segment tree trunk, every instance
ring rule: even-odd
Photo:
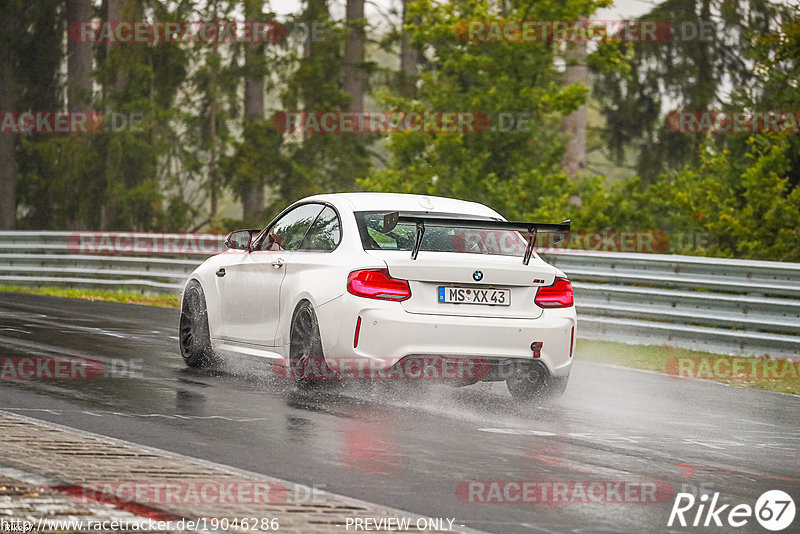
[[[245,142],[256,143],[252,124],[262,123],[264,119],[264,50],[263,45],[255,43],[245,43],[245,87],[244,102]],[[258,180],[248,188],[241,192],[244,221],[256,221],[260,218],[264,205],[264,186],[263,173]],[[245,19],[249,21],[263,20],[262,0],[244,0]]]
[[[415,94],[415,81],[418,73],[417,62],[418,62],[417,51],[411,47],[409,34],[403,28],[401,41],[400,64],[400,89],[402,94],[407,97],[412,98]],[[402,22],[405,26],[409,21],[408,8],[409,3],[414,0],[403,0],[403,7]]]
[[[16,216],[16,193],[17,171],[15,157],[16,134],[10,133],[0,133],[0,230],[9,230],[15,228]],[[7,111],[16,110],[16,90],[14,82],[12,59],[10,50],[0,50],[0,111]]]
[[[106,197],[100,211],[100,223],[102,231],[109,229],[114,222],[117,210],[116,187],[114,182],[117,178],[113,168],[114,162],[114,157],[112,145],[108,145],[106,152],[106,163],[105,167],[106,179]],[[113,111],[113,107],[120,95],[125,84],[125,78],[120,65],[115,65],[114,77],[109,87],[105,88],[106,106],[105,113],[107,117]],[[107,7],[107,20],[112,21],[122,20],[125,0],[108,0]],[[113,62],[114,46],[110,40],[106,47],[106,62]]]
[[[217,114],[217,103],[216,96],[214,96],[210,106],[209,119],[209,135],[210,149],[209,172],[210,202],[210,211],[209,218],[213,225],[216,227],[218,211],[218,185],[217,174],[218,170],[217,165],[216,128]],[[212,74],[212,80],[216,76]]]
[[[90,77],[92,69],[92,47],[90,43],[81,43],[67,38],[67,107],[70,112],[88,112],[91,108],[92,82]],[[74,23],[92,19],[92,13],[90,0],[66,0],[66,22],[68,29]],[[78,208],[67,218],[67,227],[71,230],[87,230],[87,225],[80,217]]]
[[[344,64],[344,78],[343,89],[351,95],[349,111],[363,111],[364,105],[364,88],[365,78],[362,64],[364,60],[364,44],[365,40],[364,27],[364,0],[347,0],[346,7],[346,19],[348,27],[348,33],[345,47]]]
[[[216,232],[218,211],[218,163],[217,140],[217,115],[218,109],[217,78],[216,65],[209,74],[209,82],[208,95],[210,99],[209,112],[209,165],[208,169],[209,177],[210,201],[210,210],[209,219]],[[214,64],[219,66],[218,51],[215,44],[211,55],[215,58]]]
[[[108,6],[107,15],[109,21],[117,21],[127,19],[126,15],[130,15],[131,6],[126,4],[132,0],[108,0]],[[112,92],[120,93],[125,86],[127,79],[126,72],[121,65],[116,65],[115,76],[112,86]],[[112,39],[107,44],[107,53],[109,60],[114,47]]]
[[[564,125],[565,132],[568,138],[566,144],[566,151],[563,158],[563,164],[569,177],[574,178],[586,169],[586,127],[587,115],[586,106],[584,105],[565,118]],[[586,42],[580,42],[568,45],[566,57],[567,65],[565,71],[565,85],[581,84],[587,85],[588,70],[586,62]]]
[[[90,43],[80,43],[68,38],[67,43],[68,70],[67,85],[68,111],[85,111],[90,109],[92,85],[90,77],[92,64],[92,48]],[[90,20],[92,16],[90,0],[66,0],[66,21],[68,26],[76,22]]]

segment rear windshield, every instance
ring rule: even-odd
[[[434,226],[426,227],[420,250],[444,252],[514,256],[524,256],[526,242],[518,232],[499,230],[483,230],[471,228],[458,228],[458,218],[465,218],[491,221],[495,219],[485,217],[438,213],[418,212],[425,215],[454,218],[453,225],[448,227]],[[392,231],[385,234],[380,231],[383,225],[383,218],[386,212],[356,212],[355,216],[364,250],[392,250],[411,251],[415,240],[416,227],[412,224],[398,224]]]

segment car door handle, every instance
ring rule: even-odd
[[[272,262],[272,266],[276,269],[279,269],[284,264],[284,260],[281,258],[277,258]]]
[[[221,268],[214,274],[219,277],[223,277],[226,275],[226,271],[225,268]]]

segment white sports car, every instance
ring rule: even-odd
[[[211,365],[218,355],[248,355],[271,359],[280,376],[295,378],[300,386],[311,386],[330,378],[433,378],[462,385],[484,380],[505,380],[512,396],[522,399],[559,397],[566,387],[575,347],[576,321],[572,287],[565,275],[533,253],[537,232],[567,233],[570,224],[511,223],[485,205],[452,199],[403,194],[347,193],[310,196],[289,206],[262,230],[233,231],[226,239],[226,251],[208,259],[194,271],[184,287],[179,336],[181,353],[187,366]]]

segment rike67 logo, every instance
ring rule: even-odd
[[[762,494],[757,500],[754,507],[744,503],[733,506],[729,504],[718,504],[719,493],[715,492],[709,501],[709,495],[704,493],[698,499],[691,493],[678,493],[672,508],[667,525],[671,527],[676,523],[682,527],[708,527],[713,526],[720,527],[724,526],[737,528],[747,525],[754,516],[757,522],[764,528],[770,531],[781,531],[792,525],[796,511],[795,504],[791,496],[781,490],[771,490]]]

